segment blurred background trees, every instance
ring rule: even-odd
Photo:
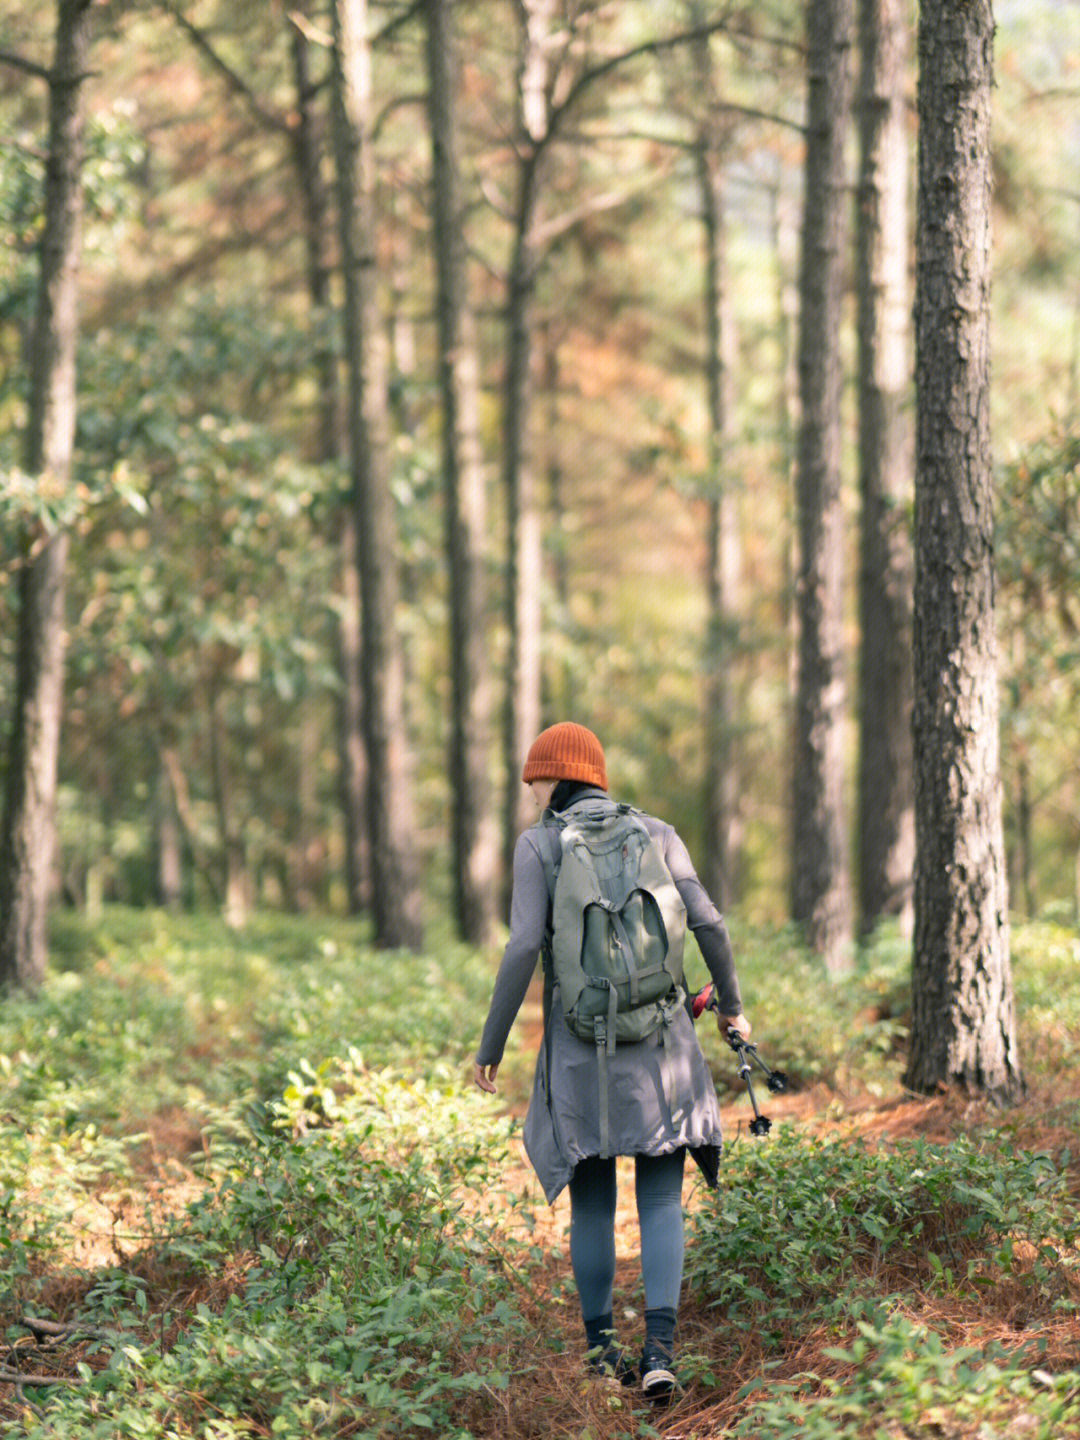
[[[806,623],[797,490],[806,484],[806,401],[826,356],[798,329],[809,56],[804,7],[790,0],[744,5],[485,0],[467,6],[368,0],[361,32],[370,55],[370,110],[349,141],[365,175],[364,242],[349,259],[334,138],[335,16],[355,7],[184,0],[89,10],[77,424],[70,482],[48,497],[26,462],[32,411],[30,340],[39,287],[56,9],[0,2],[5,60],[0,268],[0,663],[6,784],[17,761],[12,733],[27,525],[67,545],[67,663],[51,891],[67,903],[220,904],[238,923],[252,904],[376,911],[385,943],[416,941],[418,892],[478,937],[496,911],[495,829],[517,825],[520,754],[537,725],[572,714],[602,735],[619,796],[675,818],[725,905],[754,920],[783,921],[816,853],[793,822],[808,763],[797,736],[797,639]],[[1036,913],[1077,903],[1075,420],[1080,369],[1075,56],[1080,18],[1073,7],[1007,2],[997,6],[991,415],[996,469],[1005,833],[1014,907]],[[858,928],[911,914],[911,792],[903,758],[912,478],[911,290],[915,143],[913,15],[882,3],[844,8],[852,100],[835,183],[851,213],[825,333],[838,358],[825,424],[834,428],[830,500],[840,560],[821,571],[834,596],[829,783],[833,884],[858,897]],[[358,336],[386,359],[356,383]],[[385,508],[373,527],[358,468],[375,463],[371,494]],[[351,335],[346,276],[368,287]],[[355,423],[359,402],[385,407],[374,431]],[[886,178],[884,146],[905,178]]]

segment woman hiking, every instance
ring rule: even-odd
[[[598,737],[580,723],[560,722],[541,732],[528,752],[522,775],[542,813],[539,822],[519,836],[514,855],[510,931],[475,1060],[474,1079],[481,1090],[493,1094],[506,1040],[526,994],[540,953],[545,959],[544,1032],[524,1133],[525,1147],[550,1204],[567,1184],[571,1200],[570,1259],[581,1305],[590,1370],[632,1384],[637,1373],[646,1399],[666,1404],[675,1389],[674,1340],[684,1254],[682,1187],[685,1156],[689,1149],[711,1185],[716,1183],[721,1139],[720,1105],[681,989],[671,991],[675,1001],[659,1006],[663,1019],[645,1039],[609,1045],[578,1038],[569,1025],[552,963],[554,882],[564,856],[562,836],[566,826],[601,825],[621,811],[610,798],[604,751]],[[683,842],[669,823],[631,812],[663,859],[674,905],[695,937],[716,988],[722,1030],[733,1027],[747,1037],[751,1028],[743,1013],[727,927],[698,878]],[[617,1342],[613,1321],[617,1155],[633,1155],[645,1307],[645,1337],[637,1372]]]

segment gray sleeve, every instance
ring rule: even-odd
[[[687,909],[687,923],[694,935],[716,989],[721,1015],[736,1016],[742,1012],[742,1004],[731,942],[724,920],[699,879],[684,843],[671,826],[656,822],[650,825],[661,841],[665,860]]]
[[[501,961],[479,1047],[475,1059],[482,1066],[500,1063],[511,1027],[526,996],[544,940],[548,919],[549,893],[543,864],[531,833],[526,831],[518,839],[515,849],[509,939]]]

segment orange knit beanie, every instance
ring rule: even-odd
[[[586,727],[572,722],[560,722],[544,730],[536,739],[529,750],[523,772],[523,781],[527,783],[533,780],[578,780],[607,790],[608,784],[604,751],[598,738]]]

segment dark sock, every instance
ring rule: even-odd
[[[674,1352],[674,1340],[677,1315],[675,1309],[668,1307],[656,1307],[645,1311],[646,1330],[645,1347],[646,1352],[659,1358],[663,1357],[669,1364]]]
[[[591,1350],[600,1347],[606,1348],[613,1341],[613,1316],[611,1311],[606,1314],[584,1320],[588,1349]]]

